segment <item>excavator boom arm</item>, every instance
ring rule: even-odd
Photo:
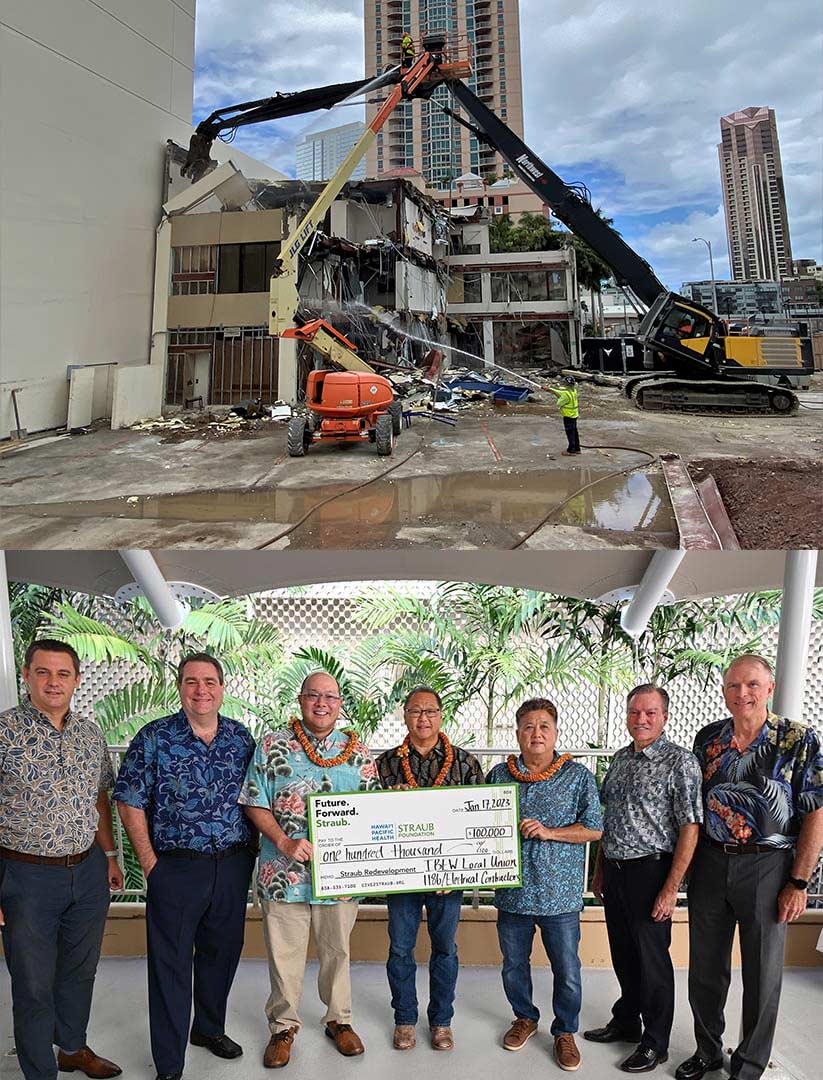
[[[477,125],[479,135],[503,156],[520,179],[549,206],[556,217],[585,242],[611,267],[619,283],[628,285],[648,306],[667,289],[658,279],[647,262],[630,247],[596,212],[587,200],[565,182],[547,165],[459,79],[447,81],[451,92]]]

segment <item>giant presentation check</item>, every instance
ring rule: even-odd
[[[332,794],[316,793],[308,796],[309,837],[313,845],[312,887],[315,898],[332,898],[337,896],[429,891],[483,887],[518,887],[521,883],[518,792],[516,785],[490,785]]]

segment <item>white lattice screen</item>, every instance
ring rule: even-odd
[[[286,655],[309,645],[332,652],[344,661],[348,651],[366,634],[358,622],[356,596],[366,588],[388,587],[425,598],[431,595],[436,586],[429,582],[377,583],[365,587],[359,583],[340,583],[292,592],[282,591],[259,594],[250,600],[255,616],[278,626]],[[697,681],[683,677],[666,685],[671,697],[668,733],[673,740],[689,746],[698,728],[726,714],[718,683],[705,690]],[[533,696],[549,696],[558,704],[562,745],[577,748],[598,745],[598,687],[585,684],[566,692],[547,684],[533,686]],[[76,697],[77,708],[92,712],[94,699],[128,683],[139,672],[136,666],[117,661],[110,664],[86,665],[84,678]],[[814,623],[811,642],[804,719],[819,726],[823,710],[823,623]],[[459,711],[453,737],[478,748],[487,745],[483,702],[469,701]],[[606,702],[604,747],[613,749],[625,743],[623,695],[611,694]],[[375,746],[384,747],[397,743],[405,731],[399,712],[385,718],[372,740]],[[508,723],[495,729],[494,746],[508,746],[514,743],[513,709]],[[119,624],[118,610],[113,603],[102,601],[97,616],[114,625]],[[777,628],[770,629],[765,655],[776,655]],[[412,629],[412,619],[400,620],[391,629]],[[236,682],[231,689],[239,696],[248,695],[248,688]]]

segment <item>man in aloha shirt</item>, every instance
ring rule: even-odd
[[[807,881],[816,866],[823,840],[823,756],[819,737],[812,727],[774,715],[768,706],[775,684],[770,664],[761,657],[748,654],[735,659],[724,674],[723,691],[730,717],[705,726],[696,736],[694,750],[703,773],[704,830],[695,855],[688,892],[690,935],[689,998],[694,1018],[697,1049],[676,1071],[677,1080],[700,1080],[706,1072],[721,1069],[725,1003],[730,979],[732,941],[736,926],[740,937],[744,1005],[741,1041],[731,1057],[731,1080],[759,1080],[768,1064],[777,1020],[786,926],[802,914],[807,904]]]
[[[319,961],[318,992],[325,1006],[324,1031],[344,1057],[363,1054],[363,1044],[351,1026],[351,992],[349,970],[349,938],[357,916],[357,901],[318,900],[312,897],[310,863],[312,848],[307,838],[307,795],[316,792],[337,792],[378,789],[380,785],[369,749],[353,731],[335,728],[342,707],[338,682],[325,671],[308,675],[297,698],[302,716],[260,740],[249,767],[239,800],[261,835],[258,888],[269,967],[271,990],[265,1009],[271,1035],[262,1063],[269,1068],[281,1068],[289,1063],[292,1044],[301,1024],[298,1008],[302,992],[310,929],[314,931]]]
[[[521,754],[491,768],[487,783],[519,783],[522,887],[496,889],[497,929],[503,960],[503,988],[516,1018],[502,1040],[505,1050],[518,1051],[537,1030],[540,1011],[533,1001],[530,956],[535,931],[538,927],[552,968],[554,1017],[551,1029],[556,1064],[565,1071],[576,1071],[581,1059],[573,1034],[577,1033],[582,993],[579,956],[580,914],[583,904],[586,843],[601,838],[603,822],[595,778],[586,767],[556,752],[558,725],[556,706],[550,700],[536,697],[521,704],[516,713],[517,738]]]

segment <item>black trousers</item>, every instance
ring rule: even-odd
[[[575,453],[580,452],[580,445],[577,427],[577,418],[563,416],[563,422],[568,444],[568,451]]]
[[[223,859],[191,859],[160,855],[148,879],[146,901],[149,1017],[152,1055],[158,1073],[172,1074],[183,1070],[192,1012],[192,973],[194,992],[194,1017],[192,1029],[206,1036],[224,1034],[227,1000],[243,946],[247,897],[254,857],[250,850],[242,850]]]
[[[105,855],[97,844],[85,860],[72,868],[0,859],[0,904],[6,920],[2,935],[6,963],[10,972],[15,1043],[20,1067],[26,1080],[53,1080],[58,1076],[53,1044],[70,1053],[86,1046],[93,987],[110,899]]]
[[[604,908],[613,966],[622,992],[611,1010],[615,1021],[624,1030],[643,1029],[640,1044],[661,1053],[667,1053],[674,1014],[674,973],[669,951],[671,939],[671,919],[656,923],[651,916],[653,905],[671,867],[671,854],[656,860],[631,860],[618,863],[604,860]]]
[[[768,1064],[777,1021],[782,978],[786,925],[777,923],[777,898],[791,870],[794,852],[790,850],[730,855],[701,841],[694,858],[688,891],[690,936],[689,999],[694,1018],[697,1052],[707,1060],[721,1057],[724,1026],[724,1009],[731,976],[731,955],[735,926],[739,931],[743,990],[742,1013],[742,1039],[731,1057],[731,1075],[742,1080],[759,1080]]]

